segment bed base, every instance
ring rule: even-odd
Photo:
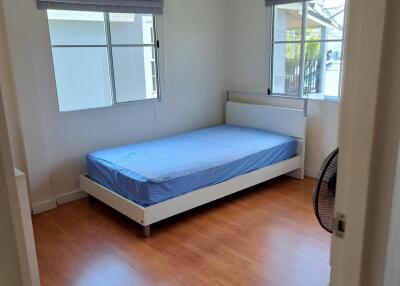
[[[129,200],[93,181],[85,175],[80,175],[80,188],[93,197],[108,205],[143,226],[143,233],[146,238],[150,237],[150,225],[175,215],[219,199],[269,180],[276,177],[286,174],[301,168],[301,157],[298,156],[274,165],[263,168],[212,186],[197,190],[189,193],[148,207],[144,207]]]
[[[151,229],[150,225],[146,226],[142,226],[143,232],[144,239],[145,238],[150,238],[151,230]]]

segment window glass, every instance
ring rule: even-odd
[[[153,44],[154,42],[153,32],[154,26],[153,19],[153,15],[125,14],[110,13],[110,24],[112,44]]]
[[[342,40],[343,37],[344,27],[345,0],[320,0],[318,1],[312,1],[307,3],[307,23],[306,40]]]
[[[318,98],[326,97],[331,98],[337,97],[339,93],[341,78],[342,56],[342,42],[308,42],[306,45],[306,54],[304,70],[304,94],[307,95]]]
[[[342,42],[326,42],[324,49],[325,51],[324,56],[325,56],[323,65],[325,69],[323,73],[324,77],[323,93],[325,97],[338,97],[340,91],[341,77],[342,65],[343,67],[342,58]]]
[[[60,111],[69,111],[110,106],[112,103],[110,79],[106,48],[53,48],[53,56],[56,79],[59,107]]]
[[[155,67],[155,60],[152,56],[154,47],[114,47],[113,49],[114,69],[116,93],[116,100],[118,103],[136,100],[151,99],[157,98],[156,72]]]
[[[345,16],[345,0],[315,0],[290,4],[274,6],[274,34],[272,48],[272,74],[271,79],[272,93],[294,96],[319,98],[338,99],[340,91],[342,68],[342,56]],[[306,17],[302,17],[303,11],[306,11]]]
[[[274,41],[300,41],[302,33],[302,15],[303,7],[302,3],[294,3],[290,4],[280,5],[275,6],[274,23]]]
[[[301,43],[285,43],[283,44],[274,44],[273,72],[273,93],[279,94],[292,95],[298,95],[299,91],[300,63],[300,55]]]
[[[104,17],[104,13],[92,12],[69,11],[55,10],[48,10],[48,15],[49,29],[52,45],[106,45],[106,38]]]
[[[109,14],[93,12],[58,11],[48,10],[49,27],[59,106],[59,111],[69,111],[110,106],[116,103],[147,99],[158,98],[158,82],[157,53],[154,19],[153,15],[129,14],[119,14],[115,13]]]

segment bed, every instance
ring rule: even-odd
[[[304,146],[306,123],[305,108],[299,108],[237,102],[231,100],[229,95],[226,105],[226,121],[224,125],[215,126],[160,139],[108,149],[93,152],[87,155],[87,174],[80,176],[81,189],[142,225],[145,237],[150,237],[150,225],[164,219],[263,182],[275,177],[288,173],[300,179],[304,177]],[[229,92],[232,97],[238,93]]]

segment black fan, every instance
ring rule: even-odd
[[[313,196],[313,200],[314,210],[318,220],[321,226],[328,232],[332,233],[333,229],[333,220],[335,203],[336,189],[337,169],[338,159],[338,155],[339,149],[334,150],[325,160],[320,171],[319,178],[315,187]]]

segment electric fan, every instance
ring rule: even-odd
[[[323,164],[319,174],[319,178],[315,186],[313,197],[313,203],[315,214],[321,226],[327,231],[331,233],[333,232],[333,222],[335,202],[336,190],[337,169],[338,159],[338,155],[339,149],[336,149],[326,158]]]

